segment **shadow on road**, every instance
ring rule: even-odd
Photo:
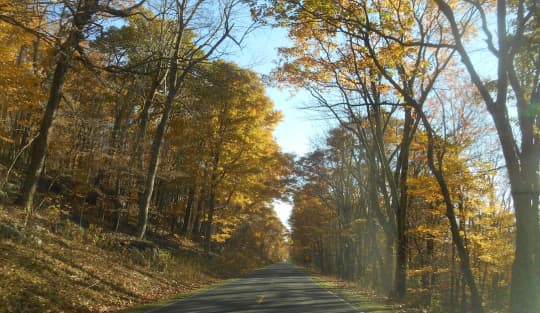
[[[180,300],[162,308],[157,308],[144,312],[161,313],[190,313],[194,312],[215,313],[242,312],[283,313],[295,312],[334,313],[348,313],[357,312],[350,305],[313,282],[309,277],[289,263],[277,263],[234,282],[185,299]]]

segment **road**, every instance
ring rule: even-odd
[[[277,263],[233,282],[178,301],[163,307],[146,311],[148,313],[192,313],[196,312],[205,313],[254,312],[269,313],[309,312],[314,313],[349,313],[358,312],[347,303],[318,285],[310,278],[289,263]]]

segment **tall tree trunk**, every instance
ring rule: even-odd
[[[206,223],[205,228],[204,249],[206,254],[209,254],[211,248],[211,244],[212,226],[216,202],[216,194],[219,182],[218,181],[218,171],[221,158],[221,153],[219,145],[214,153],[212,165],[212,173],[210,177],[210,188],[208,202],[208,217]]]
[[[200,234],[200,229],[203,207],[205,196],[205,192],[206,191],[202,190],[198,192],[198,197],[195,216],[192,225],[191,233],[192,235],[196,236]]]
[[[538,286],[540,277],[538,273],[540,253],[537,246],[540,238],[539,230],[538,211],[538,196],[534,197],[530,194],[513,191],[512,196],[514,203],[516,218],[516,244],[515,259],[512,268],[512,278],[510,302],[510,313],[531,312],[540,312],[540,299]],[[532,185],[536,182],[529,182]],[[524,173],[523,176],[529,175]]]
[[[144,149],[146,134],[147,127],[149,116],[149,111],[152,106],[157,90],[162,82],[161,71],[157,71],[155,77],[153,77],[151,85],[147,92],[142,107],[140,115],[139,113],[138,121],[137,136],[133,146],[133,155],[135,162],[139,169],[144,169]]]
[[[195,195],[195,187],[191,187],[189,191],[187,202],[186,206],[185,211],[182,228],[181,231],[182,234],[187,234],[189,230],[189,226],[192,215],[192,211]]]
[[[120,201],[121,192],[120,183],[121,173],[117,172],[116,175],[117,175],[115,184],[115,188],[114,197],[112,200],[114,204],[115,208],[115,219],[114,232],[118,232],[118,231],[120,227],[122,212],[123,209],[125,204],[121,199]]]
[[[146,179],[144,192],[142,198],[139,202],[139,239],[144,238],[148,221],[148,213],[158,168],[161,149],[163,144],[167,126],[174,102],[176,96],[180,87],[179,82],[180,84],[187,73],[188,69],[184,69],[179,76],[179,53],[183,38],[184,32],[184,27],[183,20],[180,19],[175,39],[173,48],[171,52],[169,63],[169,69],[167,73],[167,84],[168,90],[163,112],[154,139],[150,153],[151,153],[148,171]]]
[[[512,274],[510,305],[510,313],[519,313],[540,312],[540,256],[540,247],[537,239],[540,235],[539,217],[540,177],[540,139],[537,131],[540,126],[540,116],[531,104],[537,104],[540,96],[539,86],[532,86],[532,93],[527,101],[526,90],[530,90],[531,86],[522,85],[514,64],[517,54],[516,50],[529,47],[516,47],[528,40],[526,33],[511,32],[507,25],[507,10],[512,8],[529,9],[534,10],[534,7],[524,7],[524,2],[514,3],[507,5],[507,1],[503,0],[496,1],[497,44],[499,45],[497,53],[498,60],[495,99],[493,93],[478,73],[462,41],[463,30],[459,26],[451,6],[443,0],[435,0],[439,8],[449,21],[456,48],[470,77],[483,99],[495,125],[508,171],[516,219],[516,248]],[[521,152],[518,146],[507,105],[509,89],[513,91],[518,113],[518,124],[521,135]],[[513,14],[517,25],[524,22],[526,14]]]
[[[151,155],[146,179],[144,192],[141,201],[139,201],[139,239],[143,239],[147,230],[149,208],[155,184],[161,151],[170,114],[172,110],[174,95],[169,95],[166,105],[156,132],[150,153]]]
[[[522,127],[521,153],[514,158],[519,160],[519,166],[509,166],[508,170],[511,184],[511,192],[515,210],[516,222],[515,260],[512,266],[512,277],[510,303],[510,313],[531,312],[540,312],[540,216],[540,136],[536,133],[540,127],[540,116],[538,116],[535,127],[533,119],[528,121],[528,127]],[[539,90],[531,98],[531,103],[540,103],[540,86]],[[516,153],[505,144],[503,148],[504,155]],[[500,115],[500,112],[492,112],[492,114]]]
[[[405,120],[399,156],[399,186],[400,192],[396,215],[397,229],[397,251],[393,289],[392,296],[397,300],[402,300],[406,292],[406,276],[408,256],[407,220],[408,192],[407,177],[408,179],[409,159],[410,139],[412,128],[412,117],[410,108],[405,108]]]
[[[29,212],[31,211],[38,180],[41,174],[48,148],[53,121],[62,97],[62,91],[65,80],[75,49],[84,38],[83,29],[91,20],[97,9],[98,0],[89,0],[82,3],[73,16],[72,28],[66,41],[60,47],[56,56],[57,59],[52,82],[50,87],[48,101],[40,124],[39,133],[33,143],[31,151],[31,158],[22,190],[22,201],[25,209]]]

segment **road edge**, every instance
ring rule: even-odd
[[[178,301],[187,298],[216,288],[233,282],[239,279],[240,277],[225,279],[221,281],[214,283],[195,289],[179,294],[157,301],[145,304],[135,307],[124,309],[117,312],[118,313],[150,313],[155,311],[172,305]]]
[[[359,309],[359,308],[355,306],[351,303],[345,299],[339,294],[335,293],[320,282],[324,281],[323,279],[307,269],[291,262],[289,263],[295,267],[295,268],[303,273],[315,284],[342,302],[346,304],[352,309],[357,312],[362,313]]]
[[[395,307],[380,303],[373,302],[366,298],[359,299],[359,296],[353,294],[353,290],[347,287],[343,288],[338,287],[334,281],[328,280],[321,276],[317,273],[307,268],[293,264],[298,269],[304,273],[313,281],[322,288],[349,305],[356,311],[359,312],[386,313],[392,313],[397,312]]]

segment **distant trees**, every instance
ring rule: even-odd
[[[385,196],[384,191],[372,187],[368,182],[384,179],[382,174],[370,171],[366,154],[362,151],[362,145],[347,130],[340,128],[330,133],[326,144],[297,163],[301,183],[294,195],[294,209],[291,217],[292,237],[291,257],[299,263],[314,265],[326,273],[335,273],[344,278],[357,281],[376,290],[387,291],[391,289],[393,256],[397,253],[385,251],[394,244],[388,241]],[[451,128],[449,122],[447,139],[438,143],[445,145],[444,164],[447,184],[456,210],[457,227],[465,241],[471,264],[471,275],[477,277],[479,291],[483,294],[486,307],[495,310],[509,304],[500,296],[507,292],[512,250],[497,247],[511,247],[513,235],[512,228],[512,215],[497,198],[494,182],[496,175],[492,170],[493,165],[490,160],[478,157],[479,150],[472,144],[471,138],[461,138],[458,145],[454,140],[461,130]],[[447,222],[446,209],[439,185],[431,173],[425,153],[428,144],[425,132],[421,130],[412,141],[408,187],[409,209],[406,217],[408,244],[405,248],[409,257],[406,275],[408,287],[406,297],[418,305],[429,306],[435,311],[448,312],[458,312],[469,309],[471,305],[469,292]],[[346,160],[351,160],[348,167],[342,166]],[[386,135],[391,136],[393,131],[389,129]],[[351,141],[342,141],[347,136]],[[341,140],[341,147],[335,144]]]
[[[287,258],[288,252],[288,246],[286,241],[287,231],[272,209],[268,208],[262,208],[242,222],[232,236],[225,245],[223,255],[225,260],[230,267],[237,268],[240,272],[247,267],[249,270],[253,265],[262,264],[269,264],[282,261]]]
[[[279,149],[272,136],[272,131],[281,118],[280,113],[273,110],[273,104],[266,96],[257,76],[252,72],[241,69],[234,64],[219,61],[198,68],[201,79],[193,79],[185,85],[191,92],[185,97],[191,97],[193,102],[181,108],[188,114],[179,114],[175,119],[170,131],[171,139],[179,149],[171,155],[177,162],[186,166],[186,174],[191,180],[191,192],[205,195],[207,219],[201,231],[205,238],[205,249],[209,251],[216,214],[228,206],[240,206],[250,210],[255,210],[268,204],[271,199],[280,197],[286,182],[290,165],[289,158],[280,154]],[[193,214],[191,209],[185,218],[189,220]]]

